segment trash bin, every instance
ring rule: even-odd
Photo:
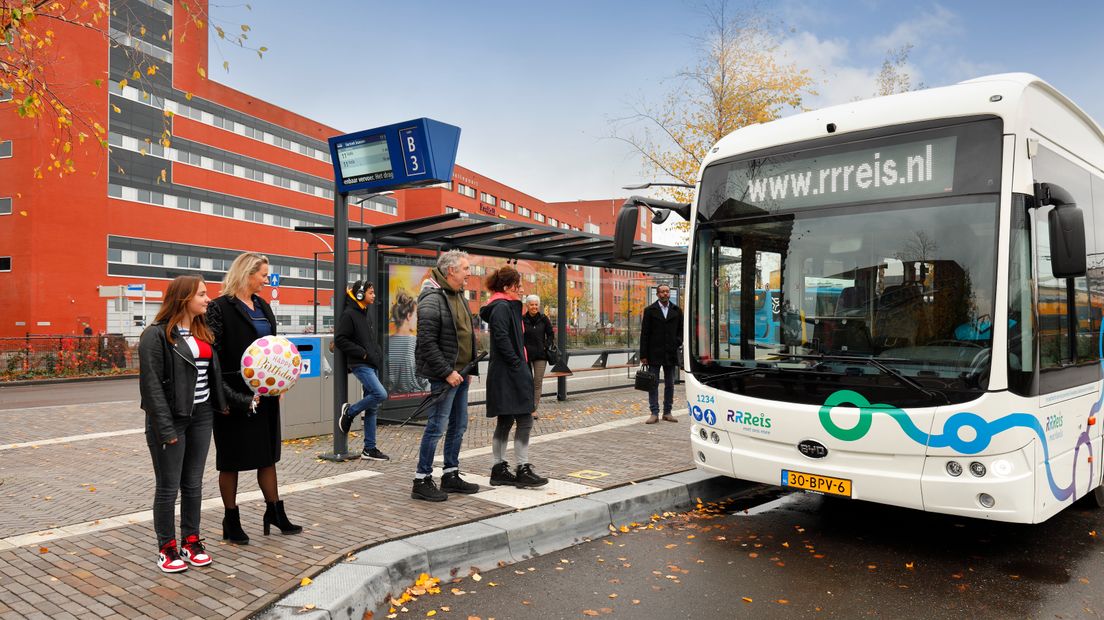
[[[333,433],[333,370],[334,358],[329,346],[333,340],[333,334],[315,335],[287,336],[289,340],[298,348],[302,361],[300,376],[293,389],[286,393],[281,404],[281,431],[283,439],[292,439]],[[351,380],[348,387],[348,402],[354,402],[362,396],[359,382]]]

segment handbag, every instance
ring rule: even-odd
[[[647,370],[646,366],[642,366],[635,374],[634,389],[649,392],[657,387],[658,383],[658,373]]]
[[[554,366],[559,365],[561,356],[559,350],[555,343],[550,341],[547,345],[544,352],[549,365]]]

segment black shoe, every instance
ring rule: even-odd
[[[376,448],[362,450],[360,458],[365,460],[382,461],[389,461],[390,457]]]
[[[503,485],[512,486],[516,485],[517,479],[511,470],[508,463],[504,461],[493,466],[490,477],[490,484],[493,486],[501,486]]]
[[[411,495],[412,499],[418,499],[426,501],[439,502],[446,501],[448,497],[447,493],[437,488],[433,480],[432,476],[426,476],[425,478],[415,479],[413,483],[413,487]]]
[[[460,476],[458,471],[453,471],[443,474],[441,481],[441,490],[450,493],[473,494],[479,492],[480,488],[477,484],[466,482]]]
[[[338,426],[341,432],[346,435],[350,432],[352,424],[356,416],[355,415],[351,416],[347,414],[350,407],[349,402],[342,405],[341,415],[339,417]]]
[[[546,485],[548,482],[548,478],[542,477],[536,474],[533,470],[531,464],[523,464],[517,468],[515,485],[519,488],[534,488]]]
[[[232,543],[241,545],[248,544],[250,539],[241,527],[239,512],[239,507],[231,509],[225,509],[223,523],[223,540],[227,540]]]
[[[287,535],[298,534],[304,529],[300,526],[292,524],[285,513],[283,500],[275,502],[266,502],[266,511],[263,518],[263,532],[266,536],[270,534],[270,526],[274,525],[280,530],[281,534]]]

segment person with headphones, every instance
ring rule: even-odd
[[[349,432],[357,415],[364,413],[364,446],[361,456],[364,460],[389,461],[389,457],[376,447],[376,422],[380,404],[389,397],[379,378],[383,368],[383,353],[377,341],[378,336],[374,314],[367,308],[375,302],[376,294],[373,283],[358,280],[347,289],[348,300],[335,330],[335,344],[345,355],[349,370],[362,384],[364,397],[356,403],[344,403],[339,421],[339,428],[345,435]]]

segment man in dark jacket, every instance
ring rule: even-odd
[[[459,474],[459,453],[467,423],[468,378],[459,373],[476,356],[476,343],[470,310],[464,295],[465,282],[470,272],[470,264],[466,252],[455,250],[440,254],[437,264],[423,284],[418,300],[418,316],[415,355],[416,373],[430,381],[431,392],[442,396],[430,407],[420,447],[417,467],[411,498],[429,501],[445,501],[449,492],[471,494],[479,491],[478,485],[464,481]],[[433,462],[438,442],[444,433],[445,439],[443,455],[444,465],[440,489],[435,485],[432,476]]]
[[[640,338],[640,362],[650,371],[658,374],[662,368],[664,380],[663,420],[677,422],[672,413],[674,390],[674,375],[678,360],[678,352],[683,340],[683,317],[681,309],[670,301],[670,287],[664,284],[657,288],[657,301],[643,310]],[[650,417],[646,420],[647,424],[657,423],[659,416],[658,385],[654,385],[649,392]]]
[[[342,407],[342,414],[339,420],[339,428],[344,433],[348,433],[357,415],[364,412],[364,446],[361,456],[364,460],[386,461],[390,458],[376,447],[376,422],[380,404],[387,399],[388,395],[379,378],[382,367],[382,350],[378,343],[374,317],[368,306],[374,304],[376,296],[373,283],[357,281],[347,290],[348,300],[335,332],[335,344],[345,354],[350,372],[360,381],[363,387],[363,399],[353,404],[345,403]]]

